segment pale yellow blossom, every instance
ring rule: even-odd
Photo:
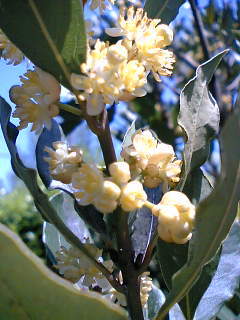
[[[74,195],[79,204],[84,206],[86,205],[93,204],[97,210],[98,210],[102,213],[106,214],[114,211],[118,204],[118,199],[120,195],[121,191],[118,185],[108,179],[105,179],[102,172],[96,166],[92,164],[88,164],[84,163],[81,168],[72,175],[72,185],[75,190]]]
[[[55,266],[64,277],[68,280],[74,283],[79,282],[80,278],[85,277],[87,282],[89,286],[96,282],[96,281],[105,277],[103,275],[96,266],[92,264],[91,260],[84,255],[81,251],[74,247],[70,247],[69,249],[62,247],[56,254],[57,265]],[[111,272],[113,271],[113,265],[112,261],[108,260],[109,261],[103,261],[102,257],[102,250],[93,245],[89,243],[85,243],[84,246],[91,255],[99,262],[103,263],[106,268]]]
[[[6,37],[4,33],[0,30],[0,57],[7,61],[7,64],[11,64],[16,65],[20,64],[24,59],[24,56],[22,52]]]
[[[73,173],[77,171],[77,169],[81,166],[82,160],[82,150],[78,147],[72,147],[74,146],[69,147],[65,142],[59,141],[53,142],[53,149],[46,146],[45,151],[50,155],[43,159],[48,162],[51,175],[55,180],[58,180],[66,184],[71,183]]]
[[[171,51],[164,49],[166,46],[170,45],[173,39],[173,33],[170,27],[164,24],[160,24],[160,19],[151,19],[147,17],[147,13],[141,8],[134,8],[133,6],[127,9],[123,7],[120,11],[120,15],[118,21],[118,26],[115,28],[107,28],[106,33],[111,36],[124,36],[130,41],[132,41],[131,46],[129,43],[129,55],[143,64],[147,72],[152,71],[155,80],[160,81],[160,75],[167,76],[171,75],[175,59]]]
[[[147,82],[147,76],[144,66],[138,61],[134,60],[128,61],[128,52],[125,46],[119,41],[114,45],[109,46],[109,44],[97,40],[94,49],[88,49],[87,56],[87,61],[81,65],[81,71],[84,75],[72,74],[71,77],[71,82],[74,88],[80,91],[79,95],[79,99],[86,102],[87,113],[90,115],[95,116],[102,112],[106,104],[112,104],[121,100],[126,96],[130,97],[142,96],[147,93],[144,87]]]
[[[122,188],[122,190],[120,198],[120,204],[123,210],[129,212],[127,211],[132,211],[141,208],[144,204],[144,203],[147,199],[147,195],[144,190],[142,184],[138,181],[131,181]]]
[[[195,208],[194,206],[187,197],[187,196],[180,192],[176,191],[171,191],[166,193],[165,193],[161,201],[158,205],[153,206],[152,213],[158,217],[158,231],[159,237],[163,240],[167,242],[172,242],[180,244],[184,244],[191,239],[193,226],[195,217]]]
[[[23,75],[25,76],[20,77],[22,84],[21,86],[15,86],[11,88],[10,95],[11,100],[16,104],[16,109],[14,113],[13,112],[13,117],[20,119],[19,129],[23,129],[27,127],[29,123],[32,123],[31,131],[41,132],[44,125],[49,129],[51,128],[51,119],[59,114],[59,109],[56,103],[59,101],[61,88],[60,85],[54,77],[50,74],[36,67],[34,71],[29,71]]]
[[[111,164],[110,163],[109,170],[110,174],[116,183],[120,185],[128,182],[130,179],[131,178],[129,165],[128,163],[123,161],[118,161],[120,162],[115,162]]]
[[[150,130],[138,130],[132,137],[132,144],[128,146],[122,150],[121,155],[125,161],[129,163],[131,171],[132,176],[136,176],[142,174],[143,179],[145,187],[153,188],[157,187],[159,184],[163,183],[163,191],[166,192],[169,184],[171,186],[179,182],[179,175],[181,171],[181,167],[182,163],[180,160],[175,160],[175,154],[172,146],[164,143],[159,142],[153,135]]]
[[[78,171],[73,174],[72,179],[72,186],[77,190],[73,193],[79,203],[84,206],[86,205],[93,204],[95,199],[97,199],[103,187],[104,179],[103,174],[95,165],[91,164],[83,163],[81,167]]]

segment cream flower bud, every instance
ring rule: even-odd
[[[186,243],[190,239],[192,235],[193,224],[195,215],[195,207],[191,203],[187,197],[183,193],[176,191],[172,191],[165,193],[160,203],[152,208],[152,213],[158,217],[158,231],[159,237],[163,240],[167,242],[172,242],[180,244]]]
[[[127,183],[130,179],[131,177],[129,165],[128,163],[123,161],[118,161],[120,162],[115,162],[111,164],[110,163],[109,170],[110,174],[116,182],[116,183],[120,184]]]
[[[120,196],[121,190],[115,183],[108,180],[106,180],[103,182],[102,193],[103,198],[108,198],[110,200],[116,200]]]
[[[175,191],[172,191],[168,192],[162,197],[161,204],[166,205],[174,206],[178,209],[179,213],[190,221],[193,221],[195,217],[195,208],[190,201],[186,195],[181,192]]]
[[[94,201],[94,205],[98,211],[99,211],[104,214],[107,214],[112,212],[116,209],[118,204],[117,201],[106,198],[103,198],[99,197]]]
[[[138,181],[131,181],[126,185],[122,188],[122,192],[120,198],[120,204],[123,210],[129,212],[127,211],[132,211],[141,208],[146,200],[147,200],[147,195],[144,190],[142,184]]]

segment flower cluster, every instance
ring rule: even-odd
[[[163,190],[165,193],[168,189],[168,185],[172,186],[179,181],[179,175],[181,171],[181,160],[176,160],[174,151],[172,146],[164,143],[159,142],[152,134],[150,130],[138,130],[132,137],[132,144],[124,148],[121,153],[121,156],[129,163],[132,175],[133,176],[137,176],[141,174],[143,178],[143,182],[146,187],[153,188],[163,183]]]
[[[127,39],[130,55],[136,57],[137,60],[143,64],[147,71],[152,71],[155,78],[158,82],[160,80],[159,75],[171,75],[173,67],[172,65],[175,61],[172,52],[162,49],[172,43],[173,37],[173,32],[168,26],[160,23],[160,19],[149,19],[146,12],[141,8],[135,9],[133,6],[127,9],[125,7],[121,8],[120,15],[118,21],[118,28],[107,28],[106,31],[107,34],[114,37],[123,36]]]
[[[125,21],[125,9],[121,9],[119,20],[119,28],[109,28],[105,31],[112,36],[124,36],[124,40],[119,40],[116,44],[110,45],[107,43],[97,40],[94,49],[88,49],[87,56],[87,61],[81,65],[81,69],[82,75],[72,74],[71,79],[72,86],[76,89],[82,91],[79,95],[79,99],[86,102],[87,114],[94,116],[100,114],[106,104],[112,104],[121,100],[126,101],[146,95],[147,76],[151,70],[156,80],[160,80],[159,75],[170,75],[174,61],[173,54],[169,51],[163,48],[171,43],[173,36],[171,29],[166,25],[159,24],[160,19],[149,19],[141,8],[135,9],[131,6],[127,12],[127,18]]]
[[[130,211],[142,207],[147,198],[146,194],[141,183],[138,181],[132,181],[128,182],[130,179],[130,172],[128,164],[124,162],[116,162],[110,165],[109,170],[112,177],[104,177],[103,172],[94,165],[85,163],[72,175],[72,185],[76,190],[74,194],[80,205],[86,205],[93,204],[96,208],[98,210],[103,213],[108,213],[113,212],[119,204],[124,211]]]
[[[45,157],[44,159],[49,165],[50,172],[53,178],[66,184],[70,184],[71,182],[73,173],[81,166],[82,160],[82,150],[78,147],[73,146],[69,147],[65,142],[59,141],[53,142],[53,149],[46,146],[45,150],[49,155],[49,157]]]
[[[4,33],[0,30],[0,57],[3,57],[7,62],[7,64],[11,64],[16,65],[20,64],[24,59],[24,56],[22,52],[6,37]]]
[[[63,276],[71,282],[76,283],[82,278],[82,285],[89,286],[94,284],[96,285],[98,280],[105,278],[102,273],[92,263],[81,251],[74,247],[70,247],[69,249],[62,247],[56,254],[57,263],[56,267]],[[102,256],[102,250],[93,245],[89,243],[85,243],[84,246],[98,262],[101,262],[111,273],[113,270],[113,264],[111,260],[103,261]]]
[[[10,93],[10,97],[12,101],[16,104],[16,109],[14,113],[13,112],[13,117],[20,119],[20,124],[18,128],[23,129],[27,127],[29,123],[32,123],[31,131],[36,131],[36,133],[40,133],[44,125],[50,130],[51,124],[51,119],[57,115],[58,115],[59,111],[58,107],[56,103],[58,102],[60,95],[61,88],[60,85],[54,77],[48,73],[36,67],[34,71],[29,71],[20,77],[22,84],[21,86],[15,86],[11,88]]]
[[[194,206],[187,197],[187,196],[180,192],[176,191],[170,191],[163,195],[161,202],[159,204],[152,207],[152,213],[158,217],[158,231],[159,237],[163,240],[167,242],[171,242],[179,244],[183,244],[190,240],[192,236],[192,232],[195,216],[195,208]]]

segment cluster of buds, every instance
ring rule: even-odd
[[[7,61],[7,64],[11,64],[16,65],[20,64],[24,59],[24,56],[22,52],[10,41],[0,29],[0,57]]]
[[[110,177],[104,177],[103,172],[94,165],[90,164],[83,164],[79,170],[72,175],[72,185],[76,190],[74,194],[78,202],[82,205],[86,205],[93,204],[96,208],[96,209],[105,214],[112,212],[120,205],[124,211],[131,211],[142,207],[147,198],[146,194],[141,183],[138,181],[129,181],[131,177],[130,174],[129,165],[125,162],[114,162],[109,167]]]
[[[50,156],[43,159],[49,164],[49,169],[51,174],[54,179],[66,184],[70,184],[71,182],[73,173],[81,166],[82,162],[82,157],[83,153],[81,149],[77,146],[73,146],[69,147],[65,142],[59,141],[53,142],[53,149],[46,146],[45,150]]]
[[[164,143],[159,142],[152,134],[150,130],[138,130],[132,137],[132,144],[122,149],[121,155],[125,161],[129,163],[131,171],[132,176],[137,176],[141,174],[143,178],[143,183],[146,187],[150,188],[154,188],[163,183],[163,192],[167,192],[169,184],[171,187],[179,181],[179,175],[181,171],[182,160],[176,160],[175,154],[172,146]]]
[[[120,100],[127,101],[146,95],[147,76],[151,70],[156,80],[160,81],[159,75],[171,75],[174,61],[173,55],[170,51],[163,49],[171,43],[173,36],[171,29],[166,25],[159,24],[160,19],[148,19],[142,8],[138,8],[130,7],[127,11],[127,19],[125,20],[126,9],[121,9],[119,20],[119,28],[109,28],[105,31],[112,36],[123,36],[124,40],[119,40],[116,44],[110,45],[107,43],[97,40],[94,49],[88,49],[87,56],[87,61],[81,65],[81,71],[83,75],[72,74],[71,79],[72,86],[81,92],[78,97],[81,101],[86,101],[87,114],[95,116],[100,114],[106,104],[112,104]]]
[[[19,78],[23,84],[20,86],[15,86],[11,88],[10,93],[10,97],[12,101],[16,104],[16,109],[14,113],[13,112],[13,117],[20,119],[20,123],[18,129],[23,129],[27,127],[29,123],[32,123],[31,131],[36,131],[36,133],[40,133],[44,125],[49,129],[51,128],[51,119],[59,114],[59,109],[56,103],[59,101],[61,88],[57,80],[50,74],[36,67],[34,71],[29,71]]]
[[[158,217],[158,233],[160,238],[165,241],[172,243],[183,244],[187,242],[191,239],[195,216],[195,208],[194,206],[187,197],[187,196],[180,192],[176,191],[169,191],[162,196],[161,202],[157,205],[150,205],[152,210],[153,214]]]

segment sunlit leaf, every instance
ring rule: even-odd
[[[29,250],[20,239],[20,238],[4,226],[0,224],[0,297],[0,318],[10,320],[47,320],[45,319],[72,320],[78,319],[87,320],[96,319],[96,314],[98,320],[109,319],[114,320],[127,319],[126,315],[123,309],[109,302],[98,293],[84,292],[75,289],[72,284],[64,280],[45,267],[42,261]]]
[[[185,145],[183,156],[184,160],[184,172],[179,186],[180,190],[184,186],[187,176],[191,170],[200,166],[206,161],[209,153],[209,144],[211,139],[218,133],[219,127],[219,109],[215,101],[208,90],[208,85],[218,65],[223,57],[228,51],[225,50],[214,57],[197,68],[195,77],[186,84],[181,93],[180,98],[180,110],[178,119],[178,123],[184,130],[186,135],[187,141]]]

